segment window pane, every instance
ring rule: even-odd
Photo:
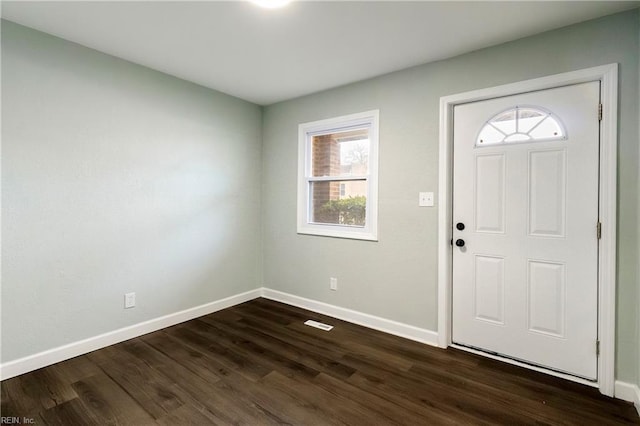
[[[504,139],[504,142],[518,142],[527,141],[531,139],[531,137],[526,134],[520,133],[517,133],[510,135]]]
[[[562,126],[551,113],[531,107],[527,107],[521,108],[516,106],[514,108],[498,114],[487,122],[480,131],[476,141],[476,146],[482,146],[509,143],[560,140],[566,137]]]
[[[361,129],[318,135],[312,137],[312,176],[316,177],[329,176],[349,176],[364,175],[368,174],[368,164],[370,145],[368,129]]]
[[[311,222],[361,227],[365,227],[366,209],[366,197],[368,184],[366,180],[355,180],[351,181],[310,182],[311,204]]]
[[[479,134],[477,144],[480,145],[489,145],[494,144],[501,143],[505,137],[505,135],[490,125],[485,125]]]
[[[555,119],[550,116],[548,116],[536,127],[530,132],[530,136],[534,139],[551,139],[558,138],[564,136],[561,128],[559,124]]]
[[[518,110],[518,131],[522,133],[527,133],[536,125],[546,117],[546,114],[538,110],[530,108],[522,108]]]
[[[516,132],[516,110],[510,110],[500,114],[491,120],[490,123],[501,131],[508,135]]]

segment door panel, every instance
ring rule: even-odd
[[[453,310],[452,337],[455,342],[593,380],[597,379],[597,270],[598,172],[599,124],[597,116],[600,89],[598,81],[459,105],[454,108],[454,130],[453,223],[465,223],[465,230],[453,230],[454,241],[462,238],[466,245],[453,247]]]
[[[475,255],[475,278],[474,282],[475,304],[476,319],[487,321],[499,324],[504,324],[504,259],[499,257]]]
[[[552,237],[565,237],[566,189],[566,149],[543,151],[530,151],[529,156],[529,198],[528,202],[529,236]]]
[[[475,223],[477,232],[500,233],[504,233],[505,194],[505,159],[503,154],[493,154],[491,155],[480,155],[476,157],[475,190],[475,206],[476,218]]]
[[[550,262],[529,260],[527,281],[528,289],[528,330],[557,337],[564,337],[566,310],[565,296],[566,288],[565,264]]]

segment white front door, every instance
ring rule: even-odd
[[[452,337],[453,342],[592,380],[597,380],[598,250],[597,224],[598,214],[599,120],[600,82],[590,82],[459,105],[454,107],[453,242],[453,300]]]

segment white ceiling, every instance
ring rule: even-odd
[[[196,83],[263,105],[300,96],[420,64],[445,58],[586,20],[639,6],[640,2],[600,1],[532,1],[503,2],[367,1],[295,2],[282,9],[266,10],[244,1],[184,2],[77,2],[20,2],[2,1],[3,18]]]

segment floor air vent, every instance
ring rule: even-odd
[[[313,327],[326,331],[330,331],[333,327],[333,326],[311,320],[308,320],[303,324]]]

